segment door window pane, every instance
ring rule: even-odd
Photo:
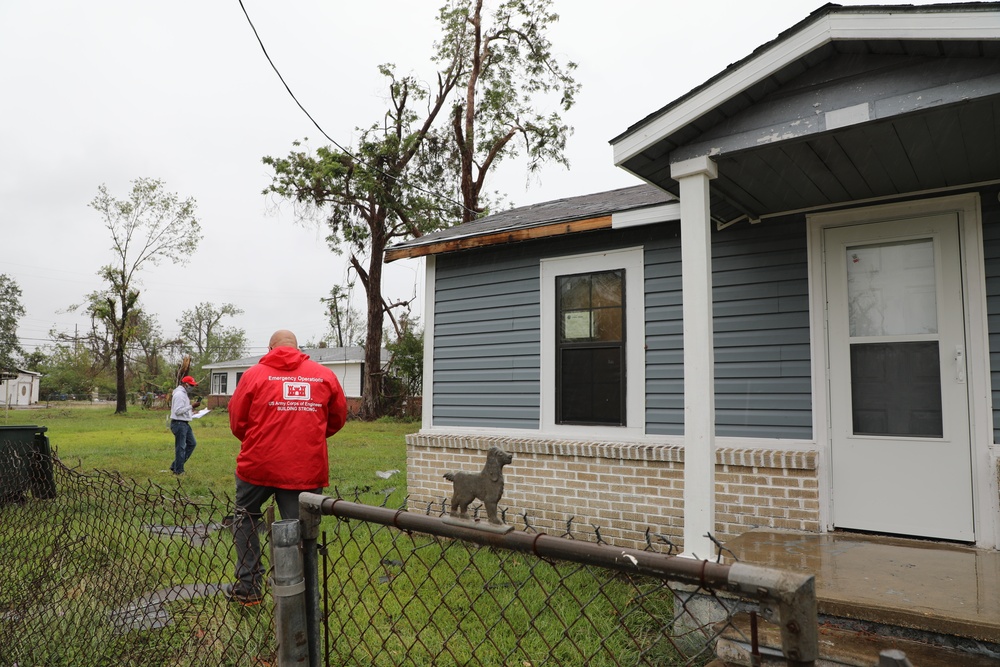
[[[857,337],[937,333],[934,248],[932,239],[907,242],[861,246],[846,249],[850,336]]]
[[[943,435],[939,347],[937,341],[927,342],[913,342],[858,344],[851,345],[851,369],[853,433],[857,435],[887,435],[929,437],[939,437]]]

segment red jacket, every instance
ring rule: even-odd
[[[331,370],[311,360],[307,355],[292,347],[276,347],[242,375],[228,406],[231,431],[242,443],[236,466],[236,477],[253,484],[295,490],[325,487],[329,485],[328,449],[326,439],[339,431],[346,422],[346,400],[339,381]]]

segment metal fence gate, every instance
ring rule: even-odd
[[[756,650],[756,640],[734,622],[738,614],[760,614],[780,628],[785,662],[796,665],[810,665],[817,657],[817,612],[813,577],[743,564],[700,561],[659,552],[652,542],[646,550],[625,549],[595,542],[522,530],[485,530],[440,516],[365,505],[315,494],[300,496],[304,586],[297,588],[292,580],[279,582],[276,554],[276,620],[279,645],[298,642],[302,660],[314,665],[514,665],[525,667],[544,665],[705,665],[714,659],[714,641],[723,635]],[[283,594],[303,594],[309,632],[282,640],[281,604],[277,602]],[[320,530],[321,515],[338,517],[333,530]]]

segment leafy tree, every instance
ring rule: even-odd
[[[391,357],[389,364],[390,374],[399,379],[407,396],[420,396],[422,392],[423,364],[424,349],[423,342],[423,332],[416,329],[419,322],[418,318],[400,318],[401,332],[394,341],[386,345]]]
[[[198,370],[205,364],[242,357],[247,352],[247,338],[244,328],[222,326],[223,318],[240,316],[244,311],[229,303],[219,306],[206,302],[198,304],[194,309],[183,311],[182,316],[177,322],[181,330],[180,336],[183,351],[192,356],[192,363]]]
[[[456,96],[451,109],[450,143],[446,138],[440,144],[455,152],[450,158],[457,163],[462,204],[462,222],[468,222],[484,212],[483,191],[488,173],[503,159],[517,157],[523,151],[529,173],[536,173],[547,160],[570,166],[564,154],[566,141],[572,130],[556,111],[540,111],[536,105],[547,97],[556,96],[562,113],[574,105],[579,86],[572,76],[576,63],[562,64],[553,53],[546,31],[560,17],[551,10],[551,0],[508,0],[499,4],[490,21],[485,20],[483,0],[467,0],[440,9],[439,17],[446,37],[438,44],[437,61],[447,63],[457,60],[462,61]]]
[[[0,369],[12,369],[15,365],[15,356],[22,352],[17,333],[18,322],[26,313],[21,301],[22,292],[16,281],[5,274],[0,274]]]
[[[180,348],[181,340],[165,340],[162,329],[155,315],[148,314],[143,311],[138,311],[135,325],[133,342],[128,351],[126,373],[128,380],[129,390],[142,394],[167,390],[173,387],[173,368],[167,359],[168,355]]]
[[[105,227],[111,233],[115,263],[102,267],[98,274],[108,283],[105,289],[88,296],[88,309],[92,316],[105,324],[111,335],[115,363],[117,395],[116,414],[126,413],[126,351],[129,343],[134,339],[139,320],[136,316],[140,295],[138,274],[147,265],[158,265],[164,258],[184,265],[200,240],[200,224],[195,216],[196,202],[191,198],[181,201],[176,194],[167,192],[161,180],[140,178],[132,181],[133,187],[127,198],[120,200],[112,196],[102,184],[97,195],[89,204],[102,216]]]
[[[435,201],[404,185],[403,177],[411,170],[411,164],[429,128],[429,120],[416,127],[417,118],[408,105],[427,94],[415,79],[396,80],[389,75],[393,110],[387,114],[386,122],[361,131],[359,146],[353,154],[321,147],[315,154],[296,150],[286,158],[265,157],[263,161],[274,169],[273,183],[265,190],[317,210],[327,210],[330,247],[339,253],[341,244],[347,244],[352,250],[350,262],[366,292],[367,330],[365,340],[365,372],[361,416],[370,419],[380,416],[382,388],[381,358],[383,317],[392,308],[384,300],[382,290],[383,253],[391,241],[418,235],[439,225]],[[367,255],[367,267],[358,255]],[[440,110],[443,98],[434,113]]]
[[[46,346],[45,360],[34,369],[42,373],[40,384],[40,397],[47,398],[60,395],[70,395],[80,397],[87,396],[95,387],[102,391],[113,391],[115,379],[109,369],[101,369],[94,361],[91,351],[88,347],[62,343],[58,343],[52,346]]]
[[[42,348],[37,348],[31,352],[24,352],[22,358],[22,364],[25,369],[33,371],[40,372],[40,368],[47,362],[47,356],[45,352]]]
[[[365,129],[358,128],[359,140],[353,149],[321,147],[314,152],[296,147],[286,158],[264,157],[275,173],[264,194],[274,194],[297,203],[301,215],[324,214],[330,232],[327,241],[336,253],[346,246],[351,250],[350,263],[366,292],[365,374],[360,413],[364,419],[381,416],[383,370],[380,363],[384,318],[388,315],[399,333],[392,311],[410,302],[386,303],[381,286],[384,251],[391,242],[417,237],[457,220],[472,220],[486,208],[483,191],[487,174],[503,159],[519,155],[515,137],[523,137],[529,172],[550,159],[566,164],[563,151],[569,130],[556,113],[542,114],[531,111],[534,98],[560,91],[563,110],[572,106],[577,85],[569,74],[573,63],[563,67],[554,56],[544,31],[559,17],[549,11],[551,0],[504,0],[487,22],[482,0],[458,0],[439,11],[443,34],[434,57],[439,69],[432,85],[425,85],[421,77],[398,75],[390,64],[379,67],[387,82],[389,107],[382,119]],[[460,190],[462,202],[450,198]]]
[[[75,352],[82,346],[90,352],[91,363],[95,369],[104,370],[114,368],[114,336],[109,323],[101,317],[101,312],[104,306],[104,294],[100,292],[92,292],[86,296],[83,304],[70,305],[69,310],[75,310],[82,309],[90,318],[90,329],[81,336],[76,333],[72,334],[50,330],[50,337],[61,344],[73,346]]]
[[[81,343],[89,352],[89,359],[96,377],[105,372],[117,378],[117,343],[116,324],[122,324],[129,335],[123,354],[124,362],[124,395],[137,391],[146,391],[149,364],[158,365],[148,357],[150,352],[161,344],[157,338],[160,334],[158,324],[149,318],[136,301],[130,305],[127,318],[119,322],[114,304],[110,303],[107,291],[96,291],[87,295],[85,304],[72,308],[83,308],[91,319],[91,329],[79,341],[64,333],[57,334],[53,337],[65,343]],[[115,386],[109,392],[118,391]]]

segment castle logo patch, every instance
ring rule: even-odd
[[[285,400],[299,400],[306,401],[311,399],[311,384],[303,382],[289,382],[287,381],[283,383],[283,395]]]

